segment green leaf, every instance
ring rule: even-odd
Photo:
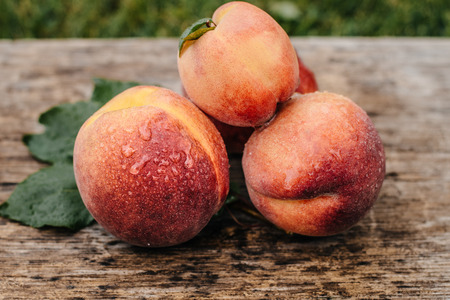
[[[139,83],[130,81],[117,81],[99,78],[94,78],[95,87],[90,101],[103,105],[114,97],[118,94],[127,89],[135,86],[140,85]]]
[[[37,159],[54,165],[43,169],[30,176],[16,187],[9,199],[4,203],[0,205],[0,216],[6,217],[37,228],[45,226],[63,227],[75,230],[81,229],[91,223],[93,219],[85,207],[77,188],[74,176],[73,165],[73,148],[77,134],[84,121],[88,118],[103,105],[115,96],[126,89],[138,85],[138,83],[107,80],[107,79],[94,79],[95,87],[90,101],[62,104],[54,107],[43,113],[39,118],[39,122],[45,126],[45,131],[41,134],[31,134],[23,136],[23,141],[28,147],[30,152]]]
[[[185,36],[184,41],[187,41],[196,40],[202,36],[206,32],[214,29],[214,27],[209,27],[205,28],[201,28],[193,32],[186,37]]]
[[[0,205],[0,216],[12,219],[33,227],[40,228],[45,226],[64,227],[74,230],[80,229],[88,225],[93,221],[92,217],[84,206],[77,188],[74,176],[72,164],[65,163],[61,163],[42,169],[30,176],[18,185],[6,203]]]
[[[75,103],[66,103],[52,108],[41,115],[38,121],[45,126],[45,132],[41,134],[31,134],[23,136],[23,142],[28,146],[29,150],[34,157],[41,161],[49,163],[54,163],[63,162],[68,163],[72,162],[74,142],[78,132],[85,120],[101,107],[100,103],[90,102],[79,102]]]
[[[202,35],[211,30],[215,29],[215,24],[211,18],[204,18],[197,21],[190,26],[184,31],[180,37],[179,44],[179,56],[181,56],[182,49],[186,41],[190,41],[199,39]],[[207,26],[204,29],[203,26]]]

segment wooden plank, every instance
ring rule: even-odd
[[[0,299],[25,298],[78,299],[107,298],[265,298],[345,297],[362,298],[450,298],[450,216],[448,206],[450,198],[450,39],[362,38],[292,38],[304,61],[316,74],[320,89],[344,94],[351,98],[368,112],[381,135],[387,155],[387,175],[379,198],[374,207],[362,221],[347,232],[333,237],[313,238],[287,234],[265,223],[257,223],[256,228],[238,225],[227,213],[215,219],[194,239],[184,244],[166,249],[144,249],[127,245],[108,234],[97,224],[75,233],[52,229],[37,230],[0,218]],[[92,77],[101,77],[161,85],[180,92],[180,85],[176,64],[177,41],[172,39],[74,40],[38,40],[0,41],[0,202],[6,201],[16,184],[43,166],[31,158],[21,139],[23,134],[41,132],[42,128],[37,121],[39,114],[56,104],[87,99],[92,91]],[[232,180],[244,185],[239,156],[232,156],[231,161]],[[243,224],[254,224],[258,221],[238,212],[234,212]]]

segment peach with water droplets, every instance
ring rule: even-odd
[[[159,247],[175,245],[193,238],[207,223],[223,204],[229,189],[229,165],[224,143],[219,133],[210,120],[190,101],[171,91],[163,88],[147,86],[138,86],[127,90],[116,96],[90,117],[81,128],[76,139],[74,151],[74,168],[77,185],[83,200],[87,208],[100,225],[120,239],[134,245],[149,247]]]
[[[310,236],[323,236],[337,234],[349,228],[358,222],[374,204],[381,188],[385,172],[385,155],[381,140],[372,122],[366,113],[350,99],[336,94],[324,92],[317,92],[304,95],[295,94],[293,98],[282,106],[276,116],[267,124],[254,132],[245,146],[242,163],[248,191],[253,204],[268,220],[287,231]]]

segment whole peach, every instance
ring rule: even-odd
[[[244,2],[229,2],[219,7],[213,14],[214,29],[207,32],[196,40],[186,42],[179,52],[178,63],[178,69],[183,84],[192,101],[209,115],[220,121],[233,126],[250,127],[260,125],[271,118],[275,112],[278,103],[288,100],[299,85],[299,73],[296,52],[287,34],[273,18],[262,10],[251,4]]]
[[[347,229],[359,221],[372,206],[376,200],[384,179],[385,169],[385,158],[383,146],[379,136],[367,114],[351,100],[337,94],[322,92],[303,95],[296,94],[291,101],[283,104],[279,112],[271,122],[254,132],[245,146],[243,158],[243,169],[250,197],[256,208],[270,221],[287,231],[310,236],[323,236],[336,234]]]
[[[138,86],[127,90],[116,96],[90,117],[82,126],[77,136],[74,149],[74,169],[77,185],[84,203],[94,218],[108,231],[120,239],[134,245],[150,247],[170,246],[184,242],[195,236],[208,222],[223,204],[229,189],[228,159],[223,141],[218,131],[207,117],[191,102],[170,90],[148,86]]]

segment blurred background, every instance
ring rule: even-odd
[[[215,9],[222,4],[230,1],[207,0],[64,0],[0,0],[0,38],[5,39],[40,38],[103,38],[126,37],[178,37],[186,27],[199,18],[210,17]],[[274,17],[291,36],[450,36],[450,0],[295,0],[287,1],[261,0],[259,1],[248,1],[265,10]]]

